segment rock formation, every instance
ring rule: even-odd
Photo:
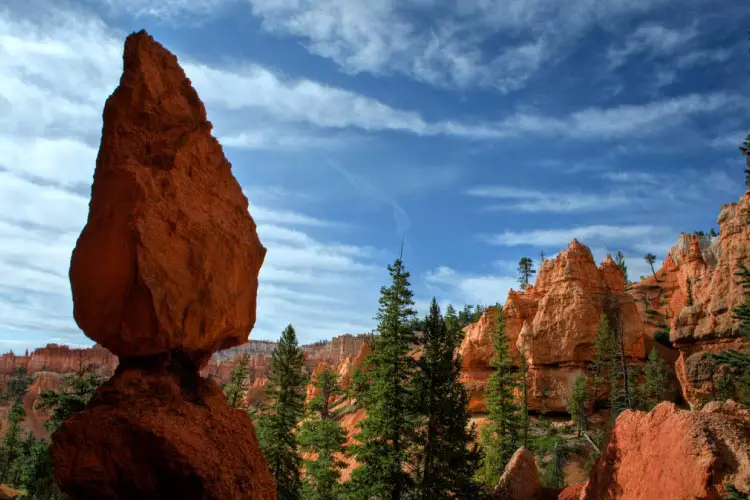
[[[111,376],[117,365],[117,357],[103,347],[96,345],[91,348],[78,349],[56,344],[48,344],[47,346],[33,351],[22,356],[16,355],[12,352],[0,355],[0,377],[6,378],[14,375],[21,368],[30,374],[41,372],[51,372],[62,374],[87,370],[92,370],[103,376]]]
[[[745,194],[739,202],[723,205],[718,218],[720,229],[719,237],[711,238],[694,235],[681,235],[677,245],[671,249],[662,267],[655,275],[634,285],[630,292],[636,299],[648,329],[652,332],[660,328],[671,331],[670,340],[681,353],[675,367],[684,397],[695,408],[711,398],[718,380],[729,371],[727,366],[715,368],[705,354],[730,349],[747,348],[750,344],[740,336],[737,323],[731,313],[744,299],[743,291],[735,276],[741,262],[750,265],[750,194]]]
[[[265,254],[248,211],[248,203],[218,142],[212,137],[204,106],[173,55],[143,31],[129,36],[125,44],[124,69],[120,84],[105,105],[103,134],[95,172],[88,221],[73,252],[70,273],[76,320],[86,334],[119,356],[120,363],[114,376],[99,389],[85,410],[66,421],[53,436],[52,450],[57,484],[74,499],[239,499],[262,500],[275,498],[275,488],[257,444],[254,429],[246,412],[229,407],[217,383],[200,377],[199,371],[215,351],[244,343],[255,321],[257,279]]]
[[[494,492],[494,497],[498,500],[535,500],[540,498],[543,490],[539,472],[533,453],[524,448],[520,448],[515,453],[506,466],[503,474]]]
[[[613,327],[621,328],[624,334],[626,355],[633,360],[645,357],[643,326],[634,299],[625,292],[623,273],[609,256],[598,269],[589,248],[574,239],[565,251],[560,252],[555,259],[545,261],[540,270],[535,285],[527,288],[525,292],[510,291],[503,308],[506,331],[512,347],[511,355],[518,361],[523,351],[529,366],[528,381],[530,410],[566,411],[565,398],[571,389],[576,376],[583,372],[593,357],[593,346],[601,313],[608,316]],[[472,394],[470,409],[479,412],[484,410],[483,395],[487,379],[492,371],[489,364],[493,356],[492,339],[497,311],[493,308],[488,308],[478,322],[467,327],[460,351],[463,358],[462,379]]]
[[[608,445],[594,466],[589,480],[584,488],[580,498],[586,500],[614,499],[647,500],[656,498],[673,499],[722,499],[726,484],[734,484],[741,492],[750,493],[750,420],[745,416],[723,412],[681,411],[672,403],[663,402],[651,412],[626,411],[618,417]]]

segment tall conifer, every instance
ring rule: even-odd
[[[409,354],[416,340],[412,327],[415,323],[415,313],[408,273],[400,257],[388,268],[391,278],[391,284],[381,288],[380,307],[376,317],[378,335],[374,342],[374,353],[368,358],[366,374],[369,382],[362,394],[362,406],[366,409],[367,415],[360,425],[361,432],[357,436],[358,443],[351,447],[359,465],[353,472],[347,489],[348,497],[356,500],[381,499],[399,500],[408,497],[414,490],[414,462],[417,428],[419,424],[418,408],[413,387],[416,370],[416,362]]]
[[[288,325],[282,333],[281,339],[273,352],[267,392],[268,405],[259,418],[258,428],[259,443],[265,456],[269,471],[276,481],[278,500],[299,500],[301,491],[300,469],[302,462],[295,434],[296,428],[304,412],[305,386],[305,379],[302,372],[304,358],[292,325]]]
[[[474,436],[474,427],[469,428],[468,393],[459,379],[461,367],[461,358],[456,352],[461,342],[462,334],[455,311],[449,306],[446,318],[442,317],[437,302],[433,297],[429,313],[423,323],[422,355],[419,361],[419,371],[416,377],[416,388],[421,397],[420,411],[424,418],[421,435],[421,464],[418,476],[419,499],[428,500],[443,498],[455,498],[470,499],[478,496],[479,488],[473,481],[480,457],[477,446],[472,444]]]

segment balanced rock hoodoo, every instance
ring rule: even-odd
[[[212,135],[204,106],[174,56],[143,31],[129,36],[125,44],[124,71],[119,86],[105,104],[102,140],[95,170],[88,221],[73,253],[70,273],[76,320],[85,333],[120,358],[115,375],[98,390],[86,410],[69,419],[53,436],[52,450],[57,484],[74,499],[237,499],[266,500],[275,498],[275,490],[247,412],[230,408],[217,384],[198,374],[215,351],[244,343],[255,322],[258,274],[267,250],[260,243],[246,200],[218,141]]]

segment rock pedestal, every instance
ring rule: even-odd
[[[230,407],[217,383],[198,374],[215,351],[245,343],[255,321],[258,274],[266,252],[259,240],[244,194],[211,130],[203,104],[175,58],[144,31],[129,36],[125,44],[124,69],[120,84],[105,105],[102,141],[96,165],[88,220],[72,255],[70,274],[76,322],[88,336],[118,356],[120,363],[113,377],[98,390],[85,410],[66,421],[53,436],[51,449],[58,486],[75,500],[134,499],[267,500],[277,496],[247,412]]]

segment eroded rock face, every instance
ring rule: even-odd
[[[724,412],[679,411],[673,403],[663,402],[651,412],[626,411],[618,417],[609,443],[592,470],[591,476],[580,498],[587,500],[611,499],[648,500],[655,498],[684,499],[723,499],[724,484],[732,483],[742,492],[750,492],[750,419],[743,416]]]
[[[248,203],[217,140],[211,134],[212,125],[207,119],[205,109],[175,57],[144,32],[129,36],[125,45],[123,76],[117,89],[106,101],[102,139],[96,165],[88,220],[72,255],[70,274],[76,322],[88,336],[121,357],[153,355],[175,350],[185,353],[202,365],[213,352],[246,342],[255,320],[258,273],[266,252],[256,233],[256,227],[248,212]]]
[[[740,264],[750,265],[750,194],[746,194],[736,203],[723,205],[717,221],[720,227],[720,236],[712,238],[689,235],[681,235],[676,246],[671,249],[662,267],[655,275],[634,285],[630,292],[635,298],[648,333],[667,327],[670,331],[670,340],[681,352],[675,367],[685,399],[694,407],[698,407],[711,398],[717,381],[730,367],[713,368],[705,353],[748,348],[748,342],[739,335],[738,322],[732,318],[732,310],[744,301],[743,291],[735,276]]]
[[[57,484],[75,500],[103,499],[272,500],[277,496],[247,412],[230,407],[217,383],[198,374],[215,351],[245,342],[255,321],[258,273],[265,254],[248,211],[248,204],[217,141],[211,135],[204,107],[174,56],[143,31],[129,36],[125,44],[124,71],[120,84],[105,105],[103,135],[95,172],[88,221],[73,252],[70,273],[76,320],[87,335],[118,355],[120,363],[114,376],[97,391],[85,410],[66,421],[51,439]]]
[[[10,353],[0,355],[0,376],[12,376],[20,369],[24,369],[30,374],[42,372],[51,372],[62,374],[87,370],[91,370],[102,376],[111,376],[117,365],[117,357],[102,347],[97,345],[91,348],[71,348],[67,346],[54,344],[48,345],[21,356]]]
[[[229,500],[233,499],[266,500],[276,498],[275,487],[258,446],[254,429],[246,412],[227,406],[224,394],[215,382],[199,377],[190,360],[164,355],[151,358],[140,358],[137,365],[129,366],[130,361],[121,364],[114,376],[98,390],[85,411],[67,420],[54,435],[52,449],[56,481],[61,488],[77,500],[100,499],[160,499],[169,498]]]
[[[517,363],[523,351],[529,366],[527,382],[529,389],[529,409],[535,410],[566,411],[566,399],[578,374],[583,373],[587,365],[593,358],[593,346],[601,313],[607,314],[624,332],[626,355],[631,359],[642,359],[645,355],[643,325],[634,299],[625,292],[622,272],[609,255],[598,269],[589,248],[574,239],[567,250],[560,252],[556,258],[543,263],[534,286],[529,286],[524,293],[511,290],[503,307],[506,333],[511,345],[511,355]],[[484,391],[492,370],[490,363],[494,355],[492,344],[497,312],[495,308],[488,308],[478,322],[467,327],[460,351],[463,357],[462,380],[471,394],[470,409],[475,412],[484,412]]]
[[[541,497],[543,489],[541,483],[540,476],[533,453],[524,448],[520,448],[516,452],[506,466],[505,470],[494,492],[494,497],[498,500],[537,500]]]

